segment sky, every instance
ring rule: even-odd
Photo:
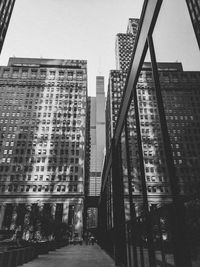
[[[1,56],[0,57],[0,65],[7,65],[9,57],[25,57],[71,59],[83,59],[88,61],[88,94],[94,96],[96,92],[96,76],[101,75],[105,76],[105,92],[107,92],[107,82],[110,69],[115,69],[115,38],[117,33],[122,32],[126,32],[128,18],[133,17],[140,18],[143,0],[16,0],[15,6],[13,12]]]
[[[107,87],[109,72],[112,69],[116,69],[115,64],[115,42],[116,34],[121,32],[125,34],[129,18],[140,18],[140,16],[143,4],[143,0],[16,0],[15,5],[0,59],[0,65],[7,65],[10,56],[21,57],[25,57],[69,59],[83,59],[88,61],[88,94],[94,96],[96,93],[96,76],[101,75],[105,76],[105,92],[107,92]],[[159,16],[154,30],[153,37],[158,61],[182,62],[185,70],[200,70],[200,55],[185,0],[169,0],[163,2]]]

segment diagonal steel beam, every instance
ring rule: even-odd
[[[148,35],[152,33],[155,25],[156,21],[162,2],[162,0],[145,0],[140,20],[140,24],[136,41],[133,53],[133,57],[131,61],[129,72],[126,79],[125,90],[123,96],[115,129],[113,139],[116,146],[120,138],[121,132],[123,128],[125,119],[129,108],[132,96],[133,90],[136,90],[136,86],[139,74],[140,73],[147,49],[147,41]],[[112,149],[110,149],[106,162],[104,173],[104,179],[102,185],[102,193],[104,190],[105,186],[112,162]]]

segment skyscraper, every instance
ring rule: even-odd
[[[96,227],[97,225],[97,221],[91,218],[94,217],[97,219],[97,203],[101,188],[101,180],[103,163],[105,150],[105,104],[104,81],[104,76],[96,76],[96,97],[88,97],[88,114],[89,126],[88,130],[89,132],[88,137],[90,141],[88,142],[90,143],[88,147],[90,151],[88,155],[89,169],[87,180],[86,203],[88,199],[88,214],[87,216],[88,220],[87,224],[90,229],[92,225]]]
[[[0,120],[1,134],[0,139],[1,151],[0,156],[1,160],[0,167],[1,172],[0,177],[1,229],[15,229],[20,226],[26,229],[23,225],[25,223],[24,218],[36,208],[43,209],[56,220],[67,223],[71,228],[72,233],[82,234],[82,219],[84,192],[84,174],[86,107],[87,91],[87,62],[83,60],[68,60],[17,58],[10,58],[8,65],[0,67]],[[31,220],[26,220],[26,225],[31,226]],[[24,236],[29,237],[30,232],[26,232]],[[20,216],[20,209],[24,210]]]
[[[139,19],[134,18],[130,18],[128,22],[127,32],[125,33],[118,33],[116,37],[115,49],[116,57],[116,66],[117,70],[121,70],[126,71],[130,68],[129,67],[132,55],[137,33],[137,30],[139,26]]]
[[[0,53],[1,53],[3,45],[7,31],[9,24],[13,9],[15,2],[15,0],[2,0],[0,3]]]

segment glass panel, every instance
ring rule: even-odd
[[[127,116],[127,145],[129,156],[129,174],[131,195],[131,199],[132,223],[130,228],[132,233],[131,240],[132,240],[131,245],[133,258],[135,262],[137,262],[138,266],[149,266],[149,252],[150,254],[148,245],[149,231],[147,227],[147,223],[148,219],[146,216],[145,205],[144,206],[146,192],[142,186],[142,178],[146,184],[145,164],[144,155],[144,135],[146,132],[146,126],[144,120],[145,116],[148,116],[148,111],[146,101],[146,87],[148,87],[148,82],[149,76],[147,79],[146,71],[142,69],[138,79],[137,87],[137,101],[134,101],[134,95],[130,105],[129,110]],[[147,52],[144,65],[143,68],[150,68],[151,70],[151,65],[149,62],[149,52]],[[144,171],[144,178],[142,176],[141,163],[143,163]],[[138,105],[138,115],[135,111],[135,105]],[[141,136],[141,140],[139,140],[139,133]],[[139,116],[137,121],[135,116]],[[141,148],[139,147],[141,144]]]
[[[184,242],[184,246],[191,248],[192,261],[193,267],[199,264],[198,260],[200,248],[200,242],[194,239],[194,226],[195,224],[197,234],[200,228],[198,225],[199,217],[198,208],[193,198],[196,198],[195,194],[198,193],[200,174],[200,148],[199,144],[200,140],[199,108],[200,104],[200,95],[199,91],[200,81],[200,53],[186,2],[181,0],[174,1],[170,0],[163,1],[153,34],[153,38],[158,69],[159,79],[167,124],[170,142],[167,150],[171,150],[172,158],[172,163],[175,167],[175,172],[172,177],[173,180],[177,179],[180,195],[190,197],[193,201],[185,203],[186,211],[186,226],[185,231],[188,243]],[[162,232],[162,237],[165,246],[167,261],[170,264],[172,247],[170,237],[170,230],[172,226],[168,223],[170,215],[168,207],[164,205],[168,212],[160,215],[161,226],[165,228]],[[168,192],[174,189],[169,184],[169,175],[171,171],[165,167],[163,184],[168,187]],[[163,157],[164,161],[170,161],[166,158],[164,152]],[[177,220],[172,217],[173,223]],[[184,219],[182,223],[184,226]]]
[[[170,263],[173,267],[174,261],[173,256],[169,248],[169,240],[166,236],[170,237],[170,227],[166,228],[169,224],[169,212],[161,216],[158,208],[171,202],[170,195],[169,186],[166,178],[167,174],[166,169],[166,162],[164,157],[163,144],[159,120],[158,109],[155,92],[155,87],[150,59],[150,54],[148,49],[143,66],[138,79],[137,88],[138,121],[136,121],[136,115],[134,106],[136,103],[133,99],[129,108],[127,119],[127,125],[128,127],[127,136],[129,160],[129,173],[131,181],[132,201],[131,206],[134,214],[131,227],[128,228],[132,231],[132,248],[134,257],[137,259],[138,266],[149,266],[149,256],[155,254],[156,262],[156,266],[160,266],[160,264]],[[141,152],[139,148],[140,143],[139,134],[141,137]],[[142,186],[142,178],[146,187]],[[145,198],[147,198],[148,203],[145,205]],[[127,171],[127,166],[122,169]],[[122,137],[124,136],[124,132],[122,132]],[[149,224],[153,225],[150,228]],[[150,213],[148,216],[148,210]]]

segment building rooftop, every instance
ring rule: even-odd
[[[87,61],[85,60],[80,60],[62,59],[55,59],[37,58],[26,58],[14,57],[10,57],[8,62],[8,66],[21,66],[44,67],[59,67],[61,66],[65,68],[70,65],[70,67],[72,66],[77,67],[81,64],[87,64]]]

